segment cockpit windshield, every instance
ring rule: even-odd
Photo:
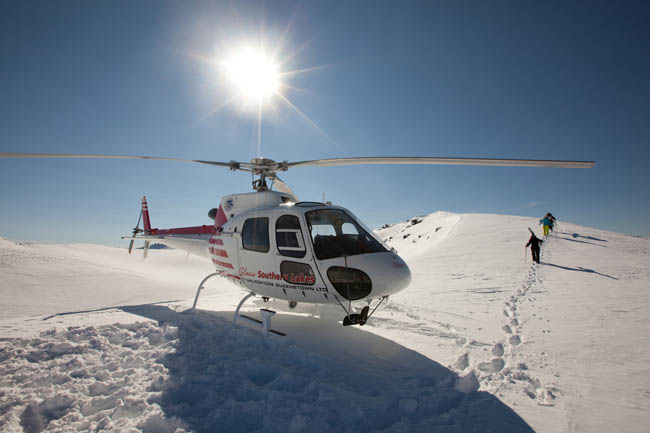
[[[334,209],[322,209],[305,213],[313,243],[315,255],[318,260],[324,260],[346,256],[387,251],[385,247],[372,236],[352,217],[342,210]]]

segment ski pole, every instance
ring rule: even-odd
[[[524,247],[524,262],[526,262],[527,251],[527,247]]]

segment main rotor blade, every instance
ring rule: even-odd
[[[276,175],[276,176],[273,177],[273,186],[277,191],[287,193],[294,197],[297,201],[297,197],[290,187]]]
[[[595,161],[579,161],[545,160],[509,159],[481,158],[460,158],[438,157],[359,157],[357,158],[340,158],[313,160],[287,163],[289,167],[310,166],[340,166],[370,164],[420,164],[453,165],[488,166],[512,166],[545,167],[580,168],[590,168],[594,166]]]
[[[193,162],[211,165],[230,167],[232,166],[234,162],[223,162],[199,160],[190,160],[186,159],[165,157],[147,156],[125,155],[88,154],[62,154],[40,153],[0,153],[0,158],[57,158],[61,159],[65,158],[72,159],[139,159],[160,160],[164,160],[188,162]]]

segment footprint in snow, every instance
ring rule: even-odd
[[[504,355],[504,348],[502,344],[503,343],[498,343],[492,347],[492,354],[495,356],[500,357]]]
[[[489,362],[484,362],[479,364],[478,369],[484,372],[489,373],[495,373],[501,371],[505,365],[505,361],[501,358],[495,358]]]
[[[465,353],[458,358],[454,365],[454,366],[457,370],[462,371],[469,366],[469,354]]]

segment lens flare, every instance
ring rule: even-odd
[[[209,101],[208,111],[199,121],[205,121],[228,107],[238,112],[240,116],[256,116],[257,142],[257,157],[261,156],[262,129],[269,114],[278,118],[280,107],[287,107],[313,128],[327,141],[340,149],[342,148],[304,111],[300,109],[291,97],[291,93],[311,94],[305,90],[295,85],[291,82],[299,76],[335,66],[334,64],[297,68],[298,55],[310,46],[311,40],[292,50],[288,42],[288,36],[293,22],[293,18],[278,38],[264,37],[264,28],[257,32],[244,28],[235,14],[237,26],[225,25],[233,36],[210,39],[205,51],[193,49],[183,54],[205,66],[204,72],[207,79],[199,82],[201,97]]]
[[[265,101],[278,92],[279,86],[279,71],[278,66],[274,63],[270,57],[266,56],[263,52],[250,49],[245,49],[234,54],[222,63],[230,81],[235,87],[238,93],[250,101],[261,102]]]

